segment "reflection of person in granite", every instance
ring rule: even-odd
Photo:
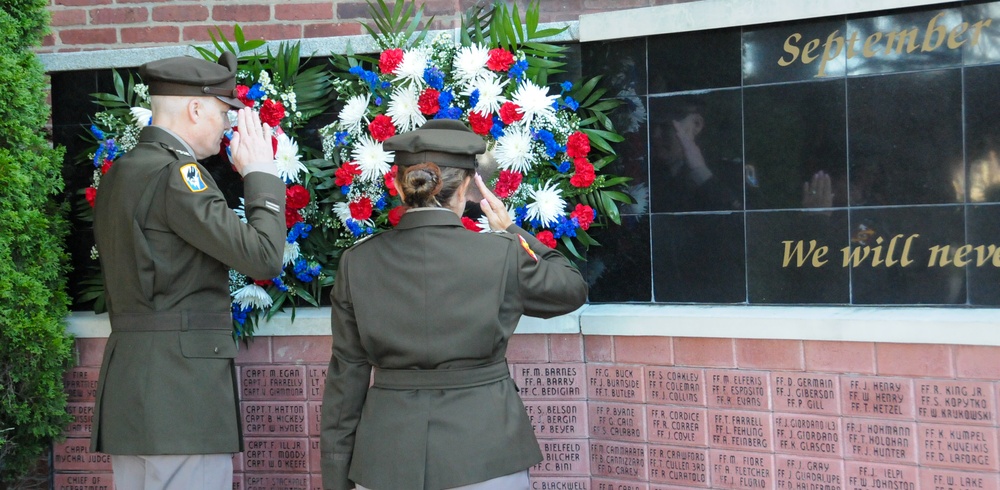
[[[237,346],[233,339],[229,277],[230,267],[253,277],[268,278],[280,273],[285,237],[285,185],[278,177],[271,148],[271,129],[235,97],[236,57],[227,52],[216,63],[185,56],[150,62],[139,68],[151,96],[152,124],[142,129],[137,145],[118,160],[102,178],[94,209],[94,233],[100,257],[111,330],[100,371],[93,420],[91,450],[110,454],[116,489],[145,489],[182,490],[233,488],[233,454],[243,450],[235,365]],[[197,160],[216,154],[225,131],[230,128],[229,111],[236,108],[240,131],[231,142],[233,166],[243,176],[247,221],[243,222],[228,206],[216,182]]]
[[[743,194],[742,185],[744,181],[742,161],[737,160],[720,160],[709,163],[698,139],[707,125],[703,112],[704,104],[699,98],[688,96],[675,96],[668,99],[666,111],[651,114],[650,133],[650,179],[652,210],[656,212],[710,211],[715,210],[741,210],[743,206]]]
[[[574,311],[586,301],[587,287],[581,275],[566,258],[512,223],[503,203],[490,192],[475,171],[475,155],[485,152],[485,142],[457,120],[431,120],[417,130],[388,138],[383,147],[395,151],[396,189],[408,208],[395,228],[358,243],[343,253],[331,295],[333,350],[326,381],[321,418],[321,460],[324,489],[346,490],[352,487],[385,490],[408,489],[529,489],[527,469],[543,459],[537,441],[505,359],[507,344],[522,314],[545,318]],[[476,233],[465,229],[460,220],[469,186],[475,185],[485,198],[480,205],[494,233]]]

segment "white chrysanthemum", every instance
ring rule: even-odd
[[[268,308],[273,304],[273,300],[264,288],[253,283],[247,285],[232,293],[234,302],[243,309],[249,308],[256,309],[264,309]]]
[[[375,181],[375,179],[382,179],[385,173],[389,171],[394,157],[393,152],[384,150],[382,143],[375,140],[367,135],[362,135],[358,139],[352,152],[352,159],[355,160],[359,168],[362,172],[359,178],[366,181]]]
[[[454,75],[460,84],[468,84],[489,71],[486,65],[489,59],[489,48],[484,46],[474,44],[461,48],[456,54],[454,60]]]
[[[551,119],[554,113],[553,102],[560,96],[556,95],[548,95],[548,87],[541,87],[529,80],[525,80],[515,91],[512,96],[513,102],[519,106],[518,112],[524,113],[524,121],[526,125],[530,125],[535,117]]]
[[[559,217],[563,215],[566,204],[561,195],[561,190],[557,189],[554,183],[548,182],[542,187],[529,191],[529,198],[531,201],[526,207],[526,215],[529,220],[538,220],[544,228],[557,223]]]
[[[300,174],[306,173],[306,168],[301,162],[298,152],[299,148],[297,143],[284,132],[276,136],[278,144],[274,162],[277,168],[279,177],[287,182],[300,183]]]
[[[497,141],[493,154],[500,169],[516,171],[523,174],[528,173],[532,166],[532,138],[525,125],[511,125]]]
[[[301,255],[299,243],[296,241],[289,243],[286,239],[283,254],[283,264],[287,266],[295,262]]]
[[[130,110],[132,117],[134,123],[137,128],[142,128],[150,124],[151,122],[152,113],[151,110],[141,107],[131,107]]]
[[[493,114],[498,112],[502,104],[509,100],[503,95],[504,88],[510,80],[501,80],[497,77],[491,74],[487,74],[470,83],[461,94],[470,97],[474,91],[479,90],[478,100],[473,110],[482,114]]]
[[[418,87],[422,87],[424,83],[424,72],[428,65],[428,55],[422,50],[417,49],[404,52],[403,57],[396,69],[394,74],[401,79],[411,81]]]
[[[240,218],[242,222],[247,223],[247,220],[245,212],[245,201],[243,197],[240,197],[239,200],[240,204],[235,208],[233,210],[236,215]]]
[[[369,99],[366,95],[357,95],[348,99],[339,116],[341,127],[347,131],[355,134],[360,131],[362,122],[367,120],[366,114],[368,109]]]
[[[341,222],[346,224],[348,219],[352,219],[352,217],[348,202],[338,202],[333,205],[333,210],[337,217]]]
[[[393,92],[391,101],[389,102],[386,114],[392,119],[393,123],[398,129],[400,133],[408,132],[419,127],[425,123],[426,119],[419,109],[419,95],[414,85],[409,85],[404,87],[397,87]]]

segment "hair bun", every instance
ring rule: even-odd
[[[436,202],[435,196],[441,191],[443,182],[440,168],[435,164],[431,162],[426,162],[406,167],[402,177],[401,186],[406,198],[407,203],[411,202],[417,206],[425,205],[428,203]]]

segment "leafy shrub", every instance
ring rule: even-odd
[[[67,259],[63,241],[66,235],[65,210],[54,198],[62,189],[61,169],[63,152],[62,148],[52,148],[41,133],[51,112],[45,101],[46,82],[43,68],[30,48],[40,43],[48,23],[47,0],[1,1],[0,20],[0,183],[0,295],[0,487],[14,486],[33,466],[71,419],[66,410],[63,376],[71,361],[72,339],[65,334],[64,320],[68,312],[68,300],[65,290]]]

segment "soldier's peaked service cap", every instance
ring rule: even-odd
[[[482,137],[476,134],[460,121],[449,119],[432,119],[418,129],[391,137],[383,143],[384,149],[394,151],[396,165],[413,165],[425,162],[432,162],[439,166],[475,169],[477,165],[475,156],[486,152],[486,145]]]
[[[150,95],[207,96],[214,96],[237,110],[246,106],[237,98],[235,76],[237,69],[237,58],[232,52],[224,52],[219,58],[217,63],[189,56],[180,56],[149,62],[139,67],[139,75],[148,86]]]

